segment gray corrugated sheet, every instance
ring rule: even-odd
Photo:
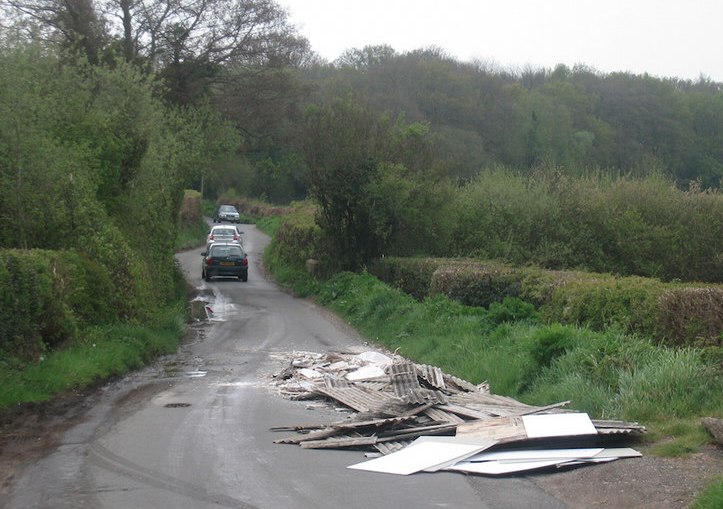
[[[593,424],[596,428],[599,434],[626,434],[639,433],[641,434],[646,432],[646,428],[638,423],[620,421],[598,420],[592,420]]]
[[[444,374],[441,369],[435,366],[415,364],[415,367],[419,376],[420,376],[428,383],[432,386],[443,390],[447,388],[444,380]]]
[[[369,412],[381,407],[393,399],[392,395],[382,392],[374,391],[370,391],[354,386],[348,387],[339,387],[335,388],[321,387],[316,388],[316,392],[323,394],[359,412]]]
[[[346,379],[341,379],[329,374],[324,374],[324,383],[327,388],[348,387],[351,385]]]
[[[384,455],[386,455],[400,450],[408,446],[413,440],[402,440],[400,441],[392,441],[374,444],[375,448]]]
[[[426,410],[424,414],[432,419],[437,421],[453,423],[460,423],[465,422],[463,419],[452,413],[447,412],[438,407],[434,407]]]
[[[399,362],[389,366],[389,371],[391,378],[391,382],[395,395],[399,397],[404,397],[416,390],[421,389],[413,363],[409,362]]]
[[[405,403],[424,404],[430,402],[441,404],[447,403],[448,399],[444,394],[438,391],[428,389],[419,388],[415,389],[412,389],[401,397]]]
[[[444,374],[444,378],[447,389],[456,389],[463,392],[479,392],[478,387],[471,383],[465,380],[459,378],[452,375]]]
[[[364,381],[359,381],[354,383],[354,385],[373,391],[380,391],[390,388],[390,381],[383,382],[373,381]]]

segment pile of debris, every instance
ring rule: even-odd
[[[402,474],[424,471],[453,470],[485,474],[505,474],[547,467],[605,462],[624,457],[641,456],[638,452],[628,448],[604,448],[608,438],[643,434],[646,428],[636,423],[605,420],[591,420],[587,414],[563,409],[569,401],[541,407],[527,405],[511,398],[492,394],[487,383],[477,385],[445,373],[438,367],[416,364],[396,355],[390,356],[376,352],[364,352],[360,354],[293,352],[287,368],[274,376],[276,386],[284,396],[297,400],[320,399],[329,400],[355,412],[349,419],[324,424],[277,426],[274,431],[294,431],[296,435],[274,441],[281,444],[297,444],[304,448],[353,448],[366,450],[372,459],[348,468]]]

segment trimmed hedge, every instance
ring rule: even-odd
[[[420,300],[436,294],[443,294],[467,305],[488,307],[493,303],[501,302],[507,297],[516,297],[532,303],[539,308],[545,321],[584,325],[596,330],[617,327],[627,332],[648,335],[668,344],[678,346],[720,346],[723,334],[723,287],[716,285],[697,286],[678,283],[663,283],[656,279],[637,277],[618,277],[613,275],[571,271],[551,271],[530,267],[517,268],[496,262],[456,259],[382,258],[370,268],[370,273]]]
[[[370,266],[367,270],[382,280],[419,300],[423,300],[432,292],[430,287],[433,274],[439,269],[449,264],[448,260],[436,258],[404,258],[390,257],[381,259]]]
[[[109,319],[113,313],[114,289],[107,269],[74,251],[24,250],[0,250],[0,355],[25,360],[36,360],[41,353],[76,338],[81,325],[102,323]]]
[[[681,338],[691,338],[693,342],[705,345],[723,346],[723,288],[680,288],[665,291],[660,299],[660,306],[659,325],[660,331],[667,343],[678,344]]]

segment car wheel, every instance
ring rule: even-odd
[[[209,281],[211,281],[211,277],[209,276],[208,272],[204,271],[203,275],[203,279],[208,282]]]
[[[244,274],[240,276],[239,277],[242,282],[247,282],[248,280],[248,274]]]

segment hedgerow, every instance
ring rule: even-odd
[[[723,332],[723,288],[719,285],[688,285],[681,283],[665,283],[653,278],[625,277],[576,271],[552,271],[531,267],[520,268],[495,262],[470,260],[399,258],[390,257],[378,260],[370,269],[371,273],[420,300],[440,293],[467,305],[488,307],[509,297],[516,297],[538,306],[544,321],[588,326],[597,331],[615,327],[626,332],[644,334],[671,345],[720,345]]]

